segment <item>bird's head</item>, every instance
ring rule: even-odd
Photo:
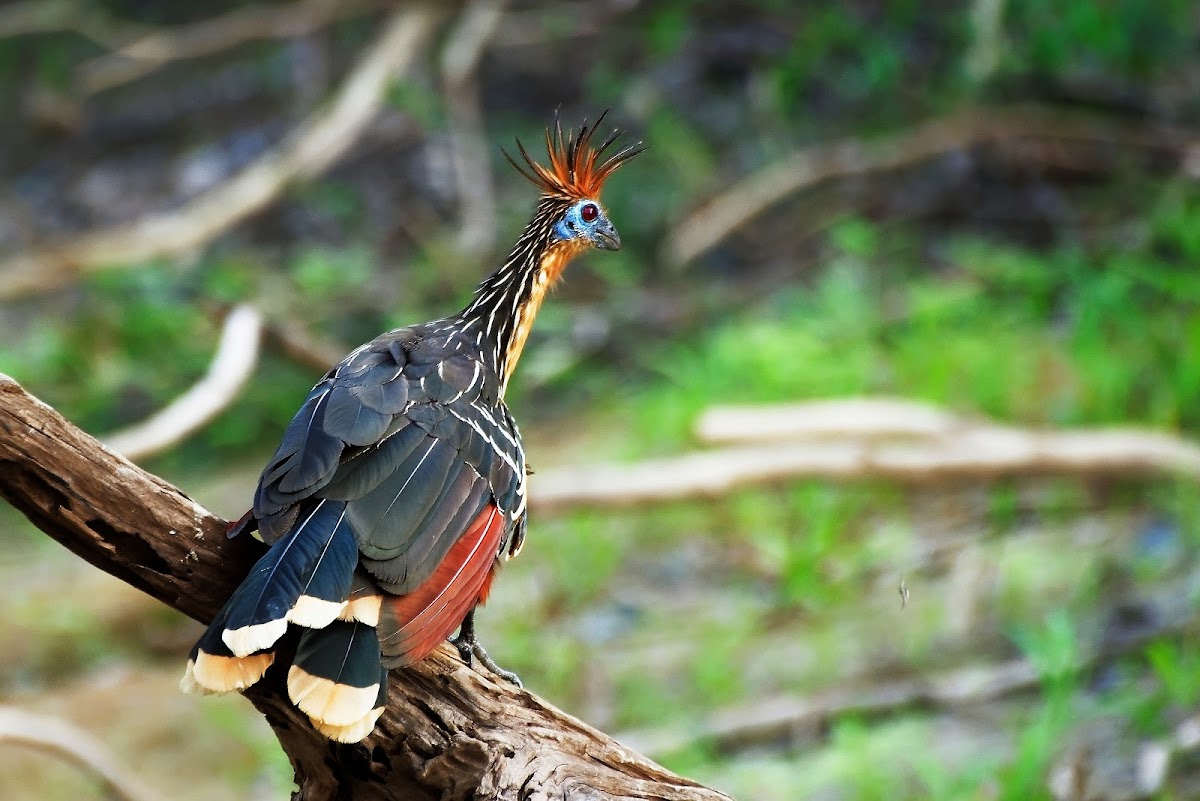
[[[604,112],[591,127],[585,122],[577,135],[570,131],[564,133],[560,121],[556,117],[554,128],[546,130],[546,142],[549,164],[543,165],[533,160],[521,143],[516,142],[523,165],[506,152],[505,156],[519,172],[541,190],[542,196],[537,215],[545,221],[552,246],[563,249],[568,256],[589,248],[619,251],[621,244],[620,238],[599,198],[603,184],[617,168],[644,149],[639,142],[604,157],[605,152],[619,139],[620,132],[615,131],[596,147],[591,144],[592,137],[608,112]]]
[[[619,236],[606,211],[596,199],[585,198],[574,202],[559,214],[558,219],[553,228],[553,235],[557,241],[565,243],[576,242],[601,249],[615,251],[620,249],[621,244]]]

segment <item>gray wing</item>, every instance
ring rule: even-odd
[[[268,543],[288,534],[309,497],[347,500],[346,516],[358,542],[363,563],[389,592],[406,593],[424,581],[473,521],[489,505],[497,506],[513,524],[523,511],[524,462],[518,435],[505,408],[496,396],[497,379],[470,351],[451,341],[424,341],[409,328],[381,338],[355,351],[314,387],[285,433],[281,445],[264,470],[255,497],[254,514]]]

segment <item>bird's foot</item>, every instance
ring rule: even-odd
[[[474,610],[472,610],[463,621],[459,633],[451,642],[455,646],[464,662],[467,666],[471,666],[473,658],[478,659],[490,672],[522,689],[524,685],[516,673],[503,669],[492,659],[483,646],[477,639],[474,628]]]

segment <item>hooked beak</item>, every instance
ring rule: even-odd
[[[620,238],[614,226],[609,221],[605,220],[603,224],[594,231],[594,242],[597,247],[604,250],[613,251],[618,251],[621,246]]]

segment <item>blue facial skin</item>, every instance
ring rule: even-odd
[[[582,200],[570,207],[554,227],[555,236],[560,240],[567,241],[581,236],[586,238],[594,247],[607,250],[619,250],[621,245],[619,236],[599,204],[591,200]],[[583,220],[582,209],[589,205],[594,205],[598,215],[590,222]]]

